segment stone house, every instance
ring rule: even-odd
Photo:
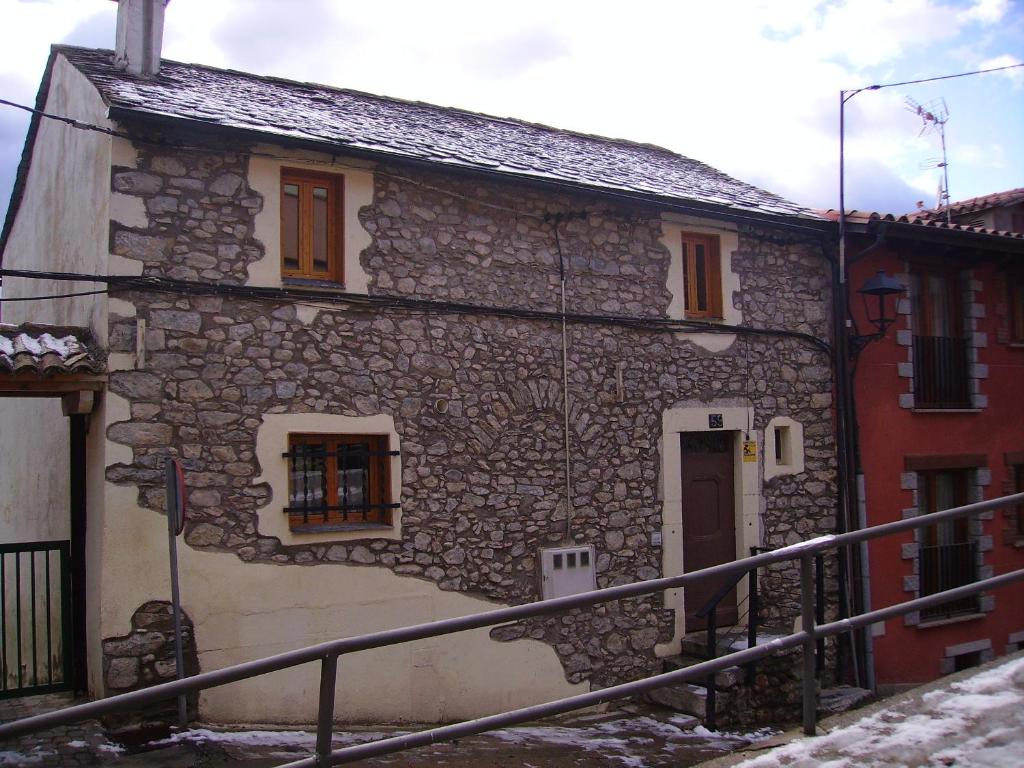
[[[92,399],[70,473],[80,479],[77,578],[86,585],[77,616],[90,694],[100,697],[172,676],[163,608],[169,596],[163,470],[168,455],[183,459],[190,512],[179,552],[183,603],[194,639],[194,664],[207,670],[332,638],[529,601],[566,589],[565,573],[598,587],[684,572],[834,530],[836,470],[831,402],[831,268],[827,222],[797,205],[664,149],[434,106],[158,59],[151,71],[124,52],[54,46],[37,100],[38,109],[79,122],[33,119],[2,241],[5,297],[107,290],[103,293],[12,305],[5,319],[87,328],[105,354],[105,390]],[[704,593],[678,593],[362,655],[340,675],[338,716],[349,721],[434,721],[478,715],[650,674],[675,653],[713,585]],[[285,681],[272,677],[203,693],[199,715],[220,721],[301,722],[315,718],[316,670],[299,670]],[[4,401],[0,430],[32,430],[42,457],[67,455],[68,432],[49,400]],[[763,620],[787,627],[798,613],[794,573],[781,569],[762,575]],[[33,491],[13,469],[8,443],[0,467],[13,518]],[[66,472],[55,458],[53,480],[34,503],[67,508]],[[746,623],[742,584],[720,623]],[[25,536],[68,538],[60,520]]]

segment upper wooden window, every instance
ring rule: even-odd
[[[1009,337],[1012,343],[1024,343],[1024,269],[1010,271],[1006,277],[1007,287],[1009,330]]]
[[[686,316],[694,318],[719,318],[723,317],[719,238],[716,236],[691,233],[682,233],[682,256],[685,293],[684,306]]]
[[[294,169],[281,169],[281,267],[283,276],[343,282],[342,219],[342,205],[343,185],[341,176]]]
[[[919,266],[912,269],[910,277],[910,289],[913,311],[913,326],[915,335],[931,337],[960,337],[962,333],[959,290],[960,282],[956,272]]]
[[[284,456],[289,462],[289,490],[287,511],[291,530],[351,527],[355,525],[391,525],[391,509],[399,506],[390,500],[390,457],[397,454],[389,450],[387,435],[336,435],[300,434],[289,436],[289,453]]]

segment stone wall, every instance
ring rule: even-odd
[[[103,644],[104,681],[109,696],[161,683],[176,679],[176,642],[171,605],[165,601],[149,601],[134,612],[131,621],[131,630],[126,636],[104,639]],[[133,710],[129,713],[108,716],[104,721],[106,726],[120,732],[148,728],[151,724],[168,722],[176,720],[176,699]],[[182,649],[186,676],[197,674],[199,669],[192,623],[186,613],[182,612]],[[197,696],[193,694],[186,697],[189,720],[196,716]]]
[[[569,326],[570,445],[574,496],[570,515],[565,502],[560,327],[554,321],[336,304],[309,317],[291,301],[134,292],[123,295],[147,323],[145,368],[111,373],[109,389],[131,403],[131,419],[108,427],[108,439],[133,448],[133,461],[107,467],[108,481],[138,486],[141,507],[163,511],[162,465],[168,447],[186,460],[192,512],[185,543],[199,549],[233,552],[244,561],[329,567],[339,564],[376,567],[510,604],[538,599],[537,549],[569,539],[596,547],[598,584],[603,587],[661,575],[659,476],[661,413],[684,402],[751,404],[759,430],[775,415],[788,415],[805,425],[806,472],[764,483],[764,545],[777,546],[832,530],[835,498],[828,361],[823,353],[800,339],[741,335],[722,353],[710,353],[678,333],[603,324]],[[624,208],[524,187],[419,174],[405,169],[378,169],[374,204],[359,212],[373,243],[360,257],[373,293],[547,310],[558,308],[558,244],[546,213],[575,212],[583,215],[562,223],[558,235],[567,270],[569,311],[665,318],[671,296],[666,286],[669,264],[657,211]],[[260,484],[254,441],[264,413],[392,414],[402,442],[402,539],[290,545],[258,532],[258,510],[284,501]],[[145,274],[242,284],[248,267],[269,245],[253,240],[254,218],[263,202],[248,189],[244,154],[195,152],[160,155],[141,145],[138,168],[114,168],[113,189],[143,198],[150,227],[137,231],[112,223],[112,248],[125,258],[142,260]],[[560,654],[568,679],[603,686],[655,672],[654,646],[671,638],[672,616],[650,597],[494,630],[498,640],[526,636],[547,641]],[[749,325],[781,327],[829,337],[828,269],[816,247],[784,242],[768,232],[742,229],[733,265],[744,291],[736,296]],[[766,613],[780,622],[797,614],[792,569],[765,577]],[[111,352],[135,352],[136,318],[112,317]]]

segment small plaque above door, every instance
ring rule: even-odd
[[[713,413],[708,415],[709,425],[709,429],[723,429],[724,425],[723,414],[719,413]]]

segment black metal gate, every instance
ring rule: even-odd
[[[0,544],[0,689],[0,699],[69,690],[73,687],[71,560],[70,541],[62,540],[30,543]]]

